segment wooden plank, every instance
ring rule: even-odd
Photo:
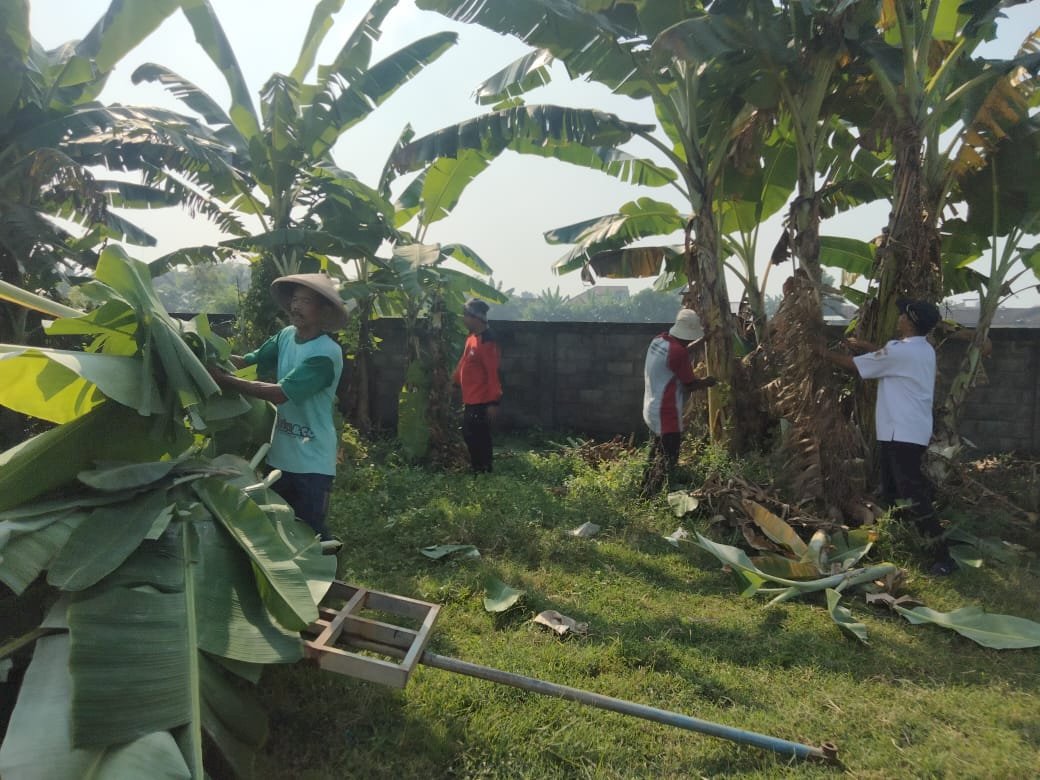
[[[319,667],[327,671],[397,688],[405,688],[409,676],[397,664],[333,648],[315,646],[315,643],[308,642],[304,643],[313,651]]]
[[[341,632],[343,623],[355,608],[364,601],[367,593],[364,589],[357,589],[345,606],[339,612],[325,629],[319,635],[315,641],[318,646],[331,646],[335,644]]]
[[[430,609],[436,605],[400,596],[374,591],[369,591],[369,596],[366,602],[366,607],[370,609],[420,620],[425,619]]]
[[[411,645],[410,649],[401,663],[401,666],[409,676],[412,669],[422,655],[430,638],[433,626],[438,616],[440,608],[438,605],[433,605],[429,610],[417,635]]]
[[[416,632],[409,629],[365,618],[350,615],[344,624],[343,631],[341,635],[348,644],[356,637],[380,644],[398,648],[407,651],[413,644],[417,636]]]
[[[332,584],[327,592],[324,600],[329,598],[340,599],[348,601],[354,596],[358,588],[342,581],[338,580],[333,580]]]

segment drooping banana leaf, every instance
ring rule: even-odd
[[[31,532],[14,536],[5,544],[0,554],[0,580],[19,596],[49,566],[54,557],[63,547],[74,530],[87,516],[86,512],[68,511],[49,519],[54,520]]]
[[[90,779],[146,777],[158,780],[187,780],[191,774],[172,735],[167,730],[149,733],[127,743],[108,748],[74,748],[72,744],[71,704],[73,697],[73,687],[69,669],[69,633],[61,632],[38,640],[0,751],[0,774],[7,780],[38,780],[42,778],[73,778]]]
[[[196,573],[196,602],[199,618],[199,647],[213,655],[253,664],[281,663],[292,662],[302,658],[303,647],[299,634],[283,627],[270,617],[259,595],[249,559],[225,530],[212,522],[204,522],[193,525],[199,540],[200,564]],[[319,548],[316,555],[322,557]]]
[[[294,560],[295,554],[278,531],[275,525],[256,504],[239,490],[232,488],[214,477],[194,482],[192,487],[210,512],[217,518],[248,554],[253,563],[257,583],[267,608],[285,628],[299,631],[318,618],[317,606],[311,596],[307,579]]]
[[[165,516],[167,524],[174,509],[164,488],[148,492],[125,503],[102,506],[94,510],[73,532],[49,566],[48,583],[64,591],[78,591],[90,587],[119,567],[147,537],[158,519]]]

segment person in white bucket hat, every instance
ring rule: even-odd
[[[312,273],[285,276],[275,279],[271,286],[272,297],[288,315],[291,323],[253,352],[231,358],[238,367],[257,365],[256,382],[211,368],[211,373],[220,387],[273,403],[277,409],[277,420],[267,460],[270,467],[281,471],[281,477],[271,486],[292,508],[298,518],[309,525],[322,539],[327,552],[334,552],[339,546],[329,533],[326,523],[330,492],[336,469],[338,438],[333,419],[336,391],[343,368],[343,349],[328,333],[344,329],[349,321],[349,311],[332,279],[324,274]]]
[[[667,332],[659,334],[651,342],[646,354],[644,374],[645,391],[644,395],[643,416],[651,435],[650,452],[643,482],[643,494],[655,493],[663,480],[664,472],[674,469],[678,461],[683,425],[683,408],[688,394],[695,390],[709,388],[718,383],[714,377],[699,378],[694,375],[689,351],[692,344],[703,335],[699,319],[693,310],[684,308],[677,313],[674,325]]]

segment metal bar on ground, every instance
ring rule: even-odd
[[[828,742],[822,747],[814,747],[724,725],[571,687],[548,682],[434,654],[427,650],[420,659],[420,663],[436,668],[577,702],[591,706],[757,747],[798,759],[816,759],[831,762],[836,760],[837,749]]]

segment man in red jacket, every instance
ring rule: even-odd
[[[497,417],[502,391],[499,375],[500,349],[487,323],[488,304],[478,299],[471,299],[464,305],[463,320],[469,332],[462,355],[453,375],[453,382],[461,386],[464,409],[462,432],[469,452],[474,473],[488,473],[492,472],[493,450],[491,434],[491,424]]]

